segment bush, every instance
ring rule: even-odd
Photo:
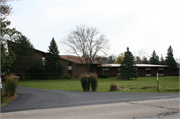
[[[92,91],[96,91],[98,86],[98,82],[97,75],[95,74],[91,74],[90,73],[89,78],[91,85],[91,87]]]
[[[119,90],[119,89],[116,83],[112,82],[111,81],[110,87],[110,91],[115,91]]]
[[[98,74],[98,77],[101,78],[108,78],[110,76],[106,74]]]
[[[86,76],[87,75],[81,75],[80,78],[81,85],[83,89],[83,91],[87,91],[88,89],[88,80]]]
[[[8,96],[9,95],[14,96],[15,93],[17,88],[17,84],[18,80],[13,78],[16,76],[14,75],[16,74],[11,74],[5,77],[6,78],[5,87],[5,95]]]

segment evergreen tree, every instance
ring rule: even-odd
[[[154,50],[151,57],[150,58],[150,64],[159,64],[159,56],[157,56],[155,50]]]
[[[59,54],[58,47],[53,37],[52,40],[50,43],[50,44],[46,57],[46,63],[45,65],[46,73],[48,77],[52,77],[57,78],[57,77],[62,75],[63,73],[63,66],[61,64],[60,58]]]
[[[143,57],[142,64],[149,64],[149,62],[146,57]]]
[[[122,62],[121,61],[120,72],[119,78],[126,79],[128,79],[129,81],[129,79],[134,77],[137,78],[138,76],[137,68],[134,57],[131,52],[130,52],[128,47],[127,46],[127,51],[125,52],[125,56]]]
[[[177,64],[173,56],[173,50],[171,46],[170,45],[167,51],[167,55],[165,61],[167,66],[168,65],[169,65],[171,69],[172,68],[177,68]]]
[[[23,35],[21,35],[21,37],[20,35],[16,41],[16,43],[9,41],[8,46],[9,44],[9,46],[12,50],[15,55],[16,55],[16,59],[13,64],[11,68],[11,72],[16,73],[18,75],[24,76],[25,74],[23,73],[28,72],[28,71],[34,60],[34,47],[28,38]]]
[[[161,53],[160,63],[161,65],[165,65],[165,61]]]

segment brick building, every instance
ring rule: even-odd
[[[85,61],[83,61],[83,58],[80,59],[84,62],[82,63],[77,56],[69,55],[60,55],[61,61],[64,68],[64,72],[66,75],[70,75],[73,77],[78,78],[81,74],[85,74],[87,73],[87,69],[85,65]],[[159,76],[165,76],[169,75],[173,76],[177,76],[179,74],[178,70],[179,72],[178,68],[174,69],[169,69],[169,66],[165,65],[161,65],[145,64],[136,64],[138,71],[138,76],[156,76],[157,73],[159,73]],[[91,65],[90,71],[91,73],[102,74],[108,74],[110,78],[111,77],[115,77],[118,76],[119,72],[119,70],[120,64],[101,64],[100,62],[96,61]],[[45,60],[46,54],[45,52],[35,49],[34,55],[35,59],[45,61]],[[17,71],[16,69],[14,73],[21,73]],[[45,64],[45,62],[44,61],[44,66]],[[11,41],[10,43],[12,43]],[[12,49],[13,51],[13,48]]]

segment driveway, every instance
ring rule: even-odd
[[[137,101],[148,100],[158,99],[175,98],[179,97],[179,93],[142,93],[122,92],[77,92],[69,91],[55,90],[41,89],[33,88],[18,86],[17,91],[17,92],[20,96],[6,106],[1,108],[1,112],[8,112],[25,110],[44,109],[54,108],[69,107],[86,105],[105,104],[123,102]]]

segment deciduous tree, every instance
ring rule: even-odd
[[[124,55],[124,53],[120,53],[115,62],[113,63],[115,64],[119,64],[123,61]]]
[[[75,30],[72,30],[62,42],[68,49],[65,51],[70,54],[75,54],[78,58],[79,61],[86,66],[88,73],[90,72],[90,68],[93,63],[96,59],[96,56],[100,54],[101,53],[107,55],[107,50],[109,49],[109,45],[108,40],[105,35],[101,34],[97,29],[98,28],[91,27],[87,27],[84,25],[79,25],[81,26],[77,26]],[[84,56],[84,58],[81,58],[81,56]]]

